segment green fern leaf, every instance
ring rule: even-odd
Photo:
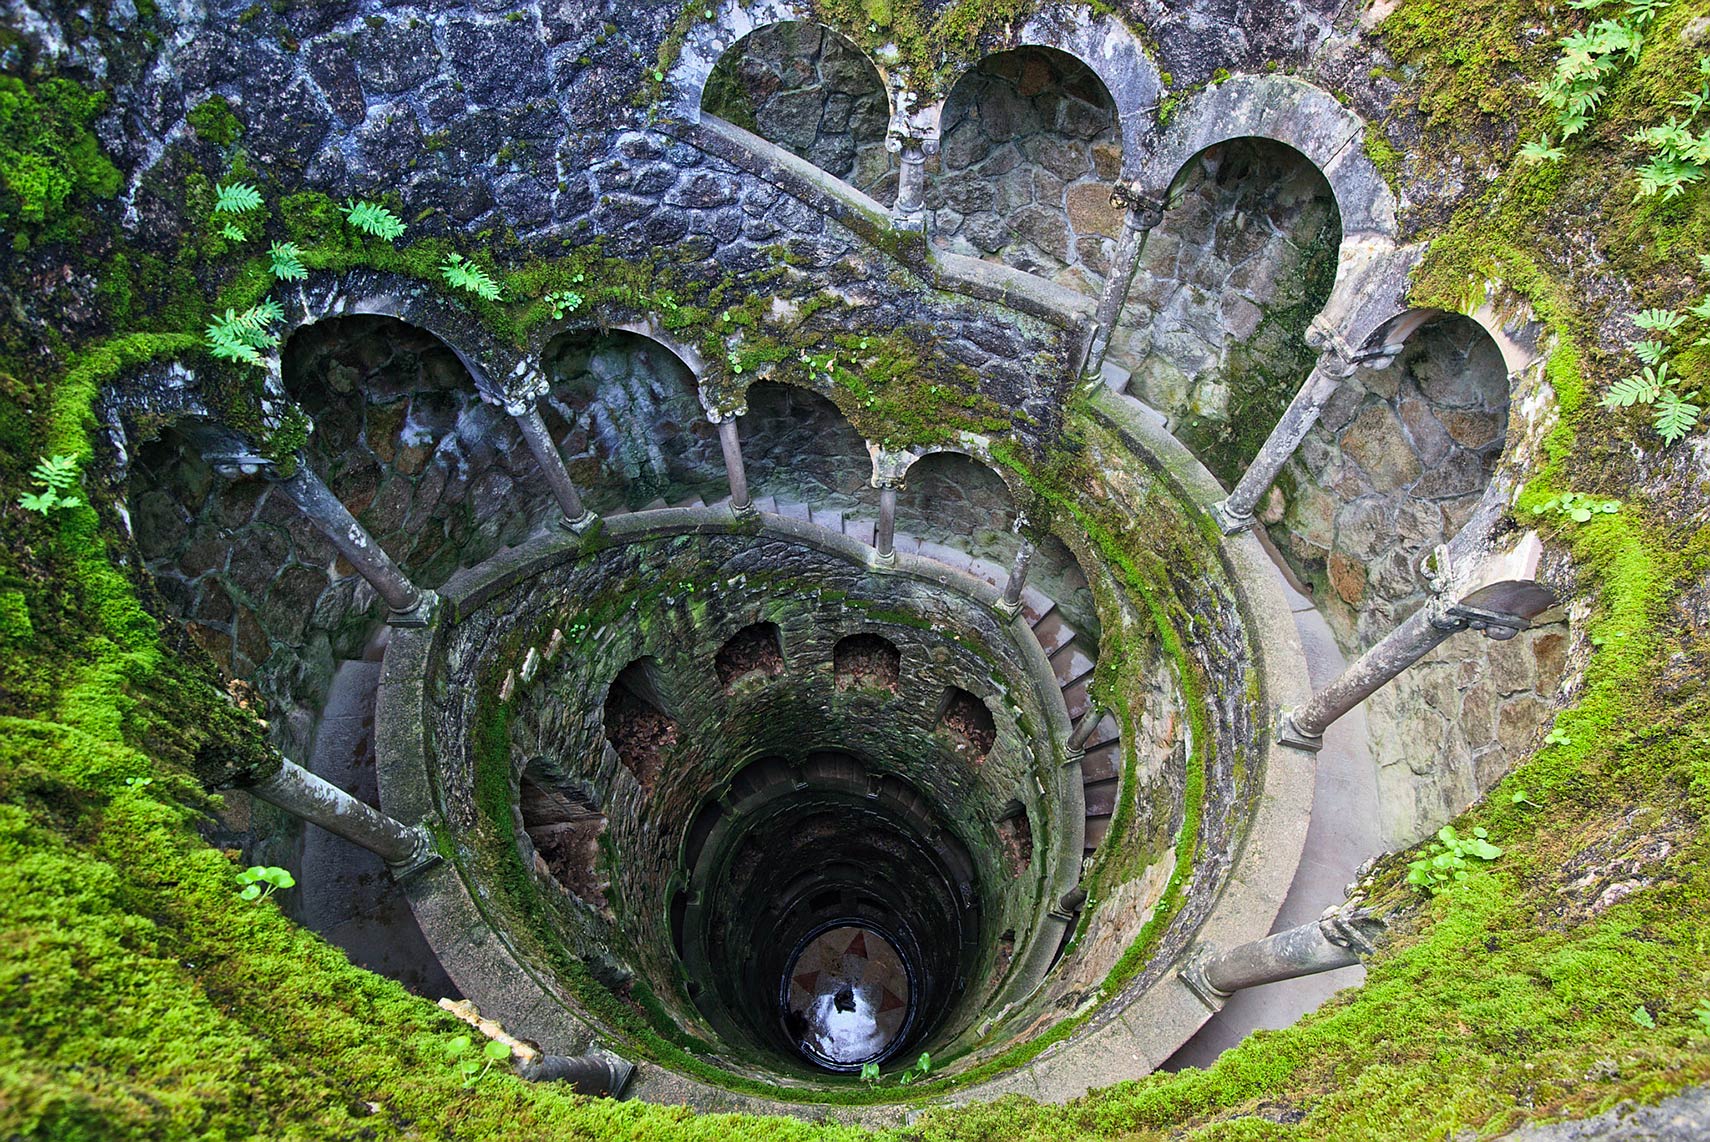
[[[1639,374],[1630,375],[1615,382],[1600,402],[1603,407],[1611,409],[1632,406],[1636,404],[1651,404],[1658,400],[1666,387],[1666,374],[1668,366],[1665,362],[1658,371],[1648,367]]]
[[[1686,436],[1697,424],[1701,411],[1699,406],[1688,401],[1672,390],[1663,393],[1656,402],[1653,418],[1653,426],[1667,444],[1673,444]]]
[[[447,256],[441,267],[442,276],[450,285],[469,291],[486,300],[495,301],[500,299],[501,291],[498,285],[484,269],[453,252]]]
[[[1519,158],[1528,161],[1558,161],[1564,157],[1565,152],[1558,147],[1552,146],[1548,134],[1541,136],[1540,141],[1524,143],[1519,151]]]
[[[1665,358],[1669,348],[1664,342],[1653,340],[1642,340],[1630,343],[1630,347],[1643,363],[1650,365],[1655,365],[1659,363]]]
[[[1678,311],[1653,308],[1634,314],[1633,320],[1640,328],[1668,334],[1678,329],[1685,322],[1685,316]]]
[[[263,200],[258,190],[249,184],[235,183],[229,185],[216,187],[216,202],[214,208],[215,213],[243,213],[260,208],[263,204]]]
[[[270,270],[276,278],[282,280],[302,280],[308,278],[308,273],[301,261],[301,251],[296,244],[289,242],[274,242],[270,248]]]
[[[386,207],[372,202],[347,199],[344,209],[347,220],[352,226],[364,232],[391,242],[402,236],[406,229],[405,224]]]
[[[78,479],[78,463],[75,457],[68,455],[57,455],[50,457],[42,457],[31,471],[30,476],[34,482],[56,491],[63,491],[75,485]]]

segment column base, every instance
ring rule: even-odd
[[[1061,764],[1065,766],[1084,764],[1086,753],[1084,748],[1070,746],[1065,748]]]
[[[1209,511],[1224,535],[1233,535],[1250,529],[1257,522],[1251,512],[1243,515],[1236,513],[1228,507],[1228,501],[1224,500],[1210,506]]]
[[[1020,616],[1022,608],[1019,600],[1012,602],[1001,598],[992,604],[992,609],[1011,622]]]
[[[576,535],[583,535],[599,518],[592,510],[586,510],[581,517],[572,518],[567,515],[560,518],[558,526]]]
[[[1277,740],[1280,744],[1315,753],[1319,752],[1323,746],[1323,739],[1321,734],[1316,735],[1308,734],[1299,729],[1293,719],[1293,711],[1285,711],[1280,715],[1276,731]]]
[[[1206,944],[1191,954],[1178,971],[1178,977],[1214,1015],[1222,1010],[1231,993],[1221,991],[1209,983],[1204,972],[1205,964],[1215,955],[1215,949]]]
[[[423,590],[415,606],[406,611],[392,611],[388,616],[386,622],[393,627],[424,627],[430,625],[436,613],[441,600],[437,593],[431,590]]]
[[[925,212],[921,211],[909,213],[893,212],[890,217],[892,229],[917,233],[924,233],[926,223]]]
[[[732,513],[741,518],[756,518],[760,513],[758,508],[752,499],[740,505],[732,504],[730,506]]]
[[[440,862],[441,858],[431,834],[424,825],[417,824],[411,831],[417,835],[417,844],[410,856],[399,862],[389,863],[388,867],[396,880],[403,880]]]
[[[887,569],[896,567],[898,559],[895,549],[888,552],[874,551],[870,558],[872,564],[878,568]]]

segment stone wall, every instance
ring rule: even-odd
[[[928,164],[927,199],[933,244],[941,250],[999,261],[1095,296],[1101,288],[1123,221],[1123,212],[1109,204],[1110,189],[1121,168],[1122,155],[1113,102],[1098,77],[1080,61],[1053,49],[1031,47],[993,54],[963,76],[947,96],[941,118],[942,141],[936,172]]]
[[[747,473],[754,496],[771,496],[781,501],[831,508],[866,518],[877,518],[878,492],[870,486],[873,465],[864,440],[830,399],[798,386],[757,381],[747,389],[747,412],[738,422]]]
[[[707,81],[702,98],[703,110],[765,138],[887,205],[895,198],[898,159],[884,148],[890,115],[889,98],[879,72],[860,50],[839,34],[813,23],[786,22],[759,29],[734,45],[719,59]]]
[[[1328,299],[1336,268],[1340,218],[1327,181],[1305,157],[1283,144],[1261,139],[1238,139],[1206,149],[1177,177],[1179,189],[1161,224],[1149,234],[1106,359],[1133,373],[1127,390],[1165,414],[1172,430],[1226,484],[1238,476],[1309,373],[1316,355],[1303,340],[1306,328]]]

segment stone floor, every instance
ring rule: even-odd
[[[904,1030],[909,1012],[910,987],[907,973],[896,950],[883,936],[865,927],[845,926],[824,931],[803,948],[791,967],[786,1020],[798,1031],[806,1052],[840,1066],[853,1066],[882,1056]]]

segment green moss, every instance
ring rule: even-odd
[[[39,226],[63,220],[66,206],[112,197],[120,187],[119,171],[101,150],[89,124],[107,102],[104,93],[90,92],[68,79],[52,78],[31,85],[13,76],[0,75],[0,227],[20,233],[20,226]]]
[[[235,143],[243,132],[243,125],[236,117],[226,99],[219,95],[214,95],[195,106],[187,115],[187,122],[201,141],[223,147]]]

